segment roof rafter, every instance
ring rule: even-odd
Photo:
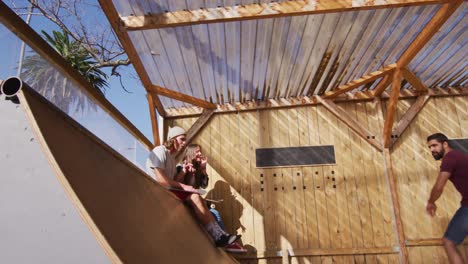
[[[381,69],[364,76],[358,79],[352,81],[344,85],[342,85],[338,87],[332,91],[326,93],[324,97],[326,99],[330,99],[334,98],[339,95],[350,91],[355,89],[358,87],[370,82],[374,81],[383,76],[387,74],[391,74],[392,71],[396,68],[396,64],[391,64]]]
[[[84,77],[71,67],[69,63],[59,54],[38,34],[15,13],[2,1],[0,1],[0,22],[7,27],[10,31],[14,33],[50,64],[55,68],[60,70],[67,78],[76,82],[82,90],[99,105],[111,116],[134,136],[144,145],[150,147],[152,146],[151,141],[144,136],[128,119],[99,92]]]
[[[403,53],[397,61],[398,68],[406,67],[419,52],[437,32],[448,19],[456,10],[463,2],[463,0],[452,0],[445,2],[442,6],[432,18],[420,33]]]
[[[120,29],[120,19],[112,0],[99,0],[99,3],[103,10],[107,18],[119,40],[126,52],[146,90],[148,91],[149,87],[152,85],[151,80],[145,68],[142,63],[136,50],[127,32]],[[154,97],[154,103],[160,115],[164,117],[166,114],[165,110],[161,102],[157,96]]]
[[[192,104],[203,108],[212,109],[216,109],[216,105],[207,101],[194,97],[181,93],[165,88],[156,85],[152,85],[147,88],[148,92],[161,95],[164,96],[174,99]]]
[[[447,2],[449,0],[387,0],[382,3],[377,4],[370,0],[357,2],[352,0],[343,0],[339,1],[333,0],[323,0],[319,1],[315,0],[303,1],[292,1],[276,2],[241,5],[192,10],[183,10],[158,14],[151,14],[140,16],[131,16],[123,17],[122,21],[127,30],[141,30],[201,24],[236,21],[261,19],[290,16],[306,15],[346,11],[365,10],[372,9],[434,4]]]

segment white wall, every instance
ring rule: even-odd
[[[81,263],[110,263],[108,259],[92,234],[80,217],[55,176],[46,159],[38,142],[35,138],[22,107],[5,100],[2,94],[0,100],[0,263],[13,263],[17,264],[26,263],[58,263],[62,264]]]

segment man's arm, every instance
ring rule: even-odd
[[[440,197],[447,182],[450,176],[450,172],[442,171],[441,171],[438,176],[436,182],[433,187],[426,207],[426,211],[433,217],[437,208],[435,204],[435,203]]]
[[[184,164],[180,165],[177,165],[176,170],[176,174],[174,178],[174,180],[178,182],[183,183],[185,178],[186,172],[184,168]]]

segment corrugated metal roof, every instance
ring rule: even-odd
[[[154,84],[219,104],[293,97],[304,95],[319,95],[395,62],[408,47],[441,6],[439,5],[418,6],[287,17],[197,25],[129,32],[134,45]],[[408,66],[428,87],[457,87],[466,85],[466,22],[467,2],[463,4]],[[239,4],[240,1],[173,1],[115,0],[115,5],[121,16],[138,15]],[[161,97],[162,102],[166,108],[187,106],[183,102]],[[378,81],[359,88],[359,90],[373,89]],[[261,1],[242,1],[242,4],[265,2]]]

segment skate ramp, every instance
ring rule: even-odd
[[[214,247],[212,241],[195,220],[187,207],[138,168],[118,154],[104,143],[26,86],[20,95],[20,99],[47,159],[72,202],[112,262],[119,263],[238,263],[222,250]]]

